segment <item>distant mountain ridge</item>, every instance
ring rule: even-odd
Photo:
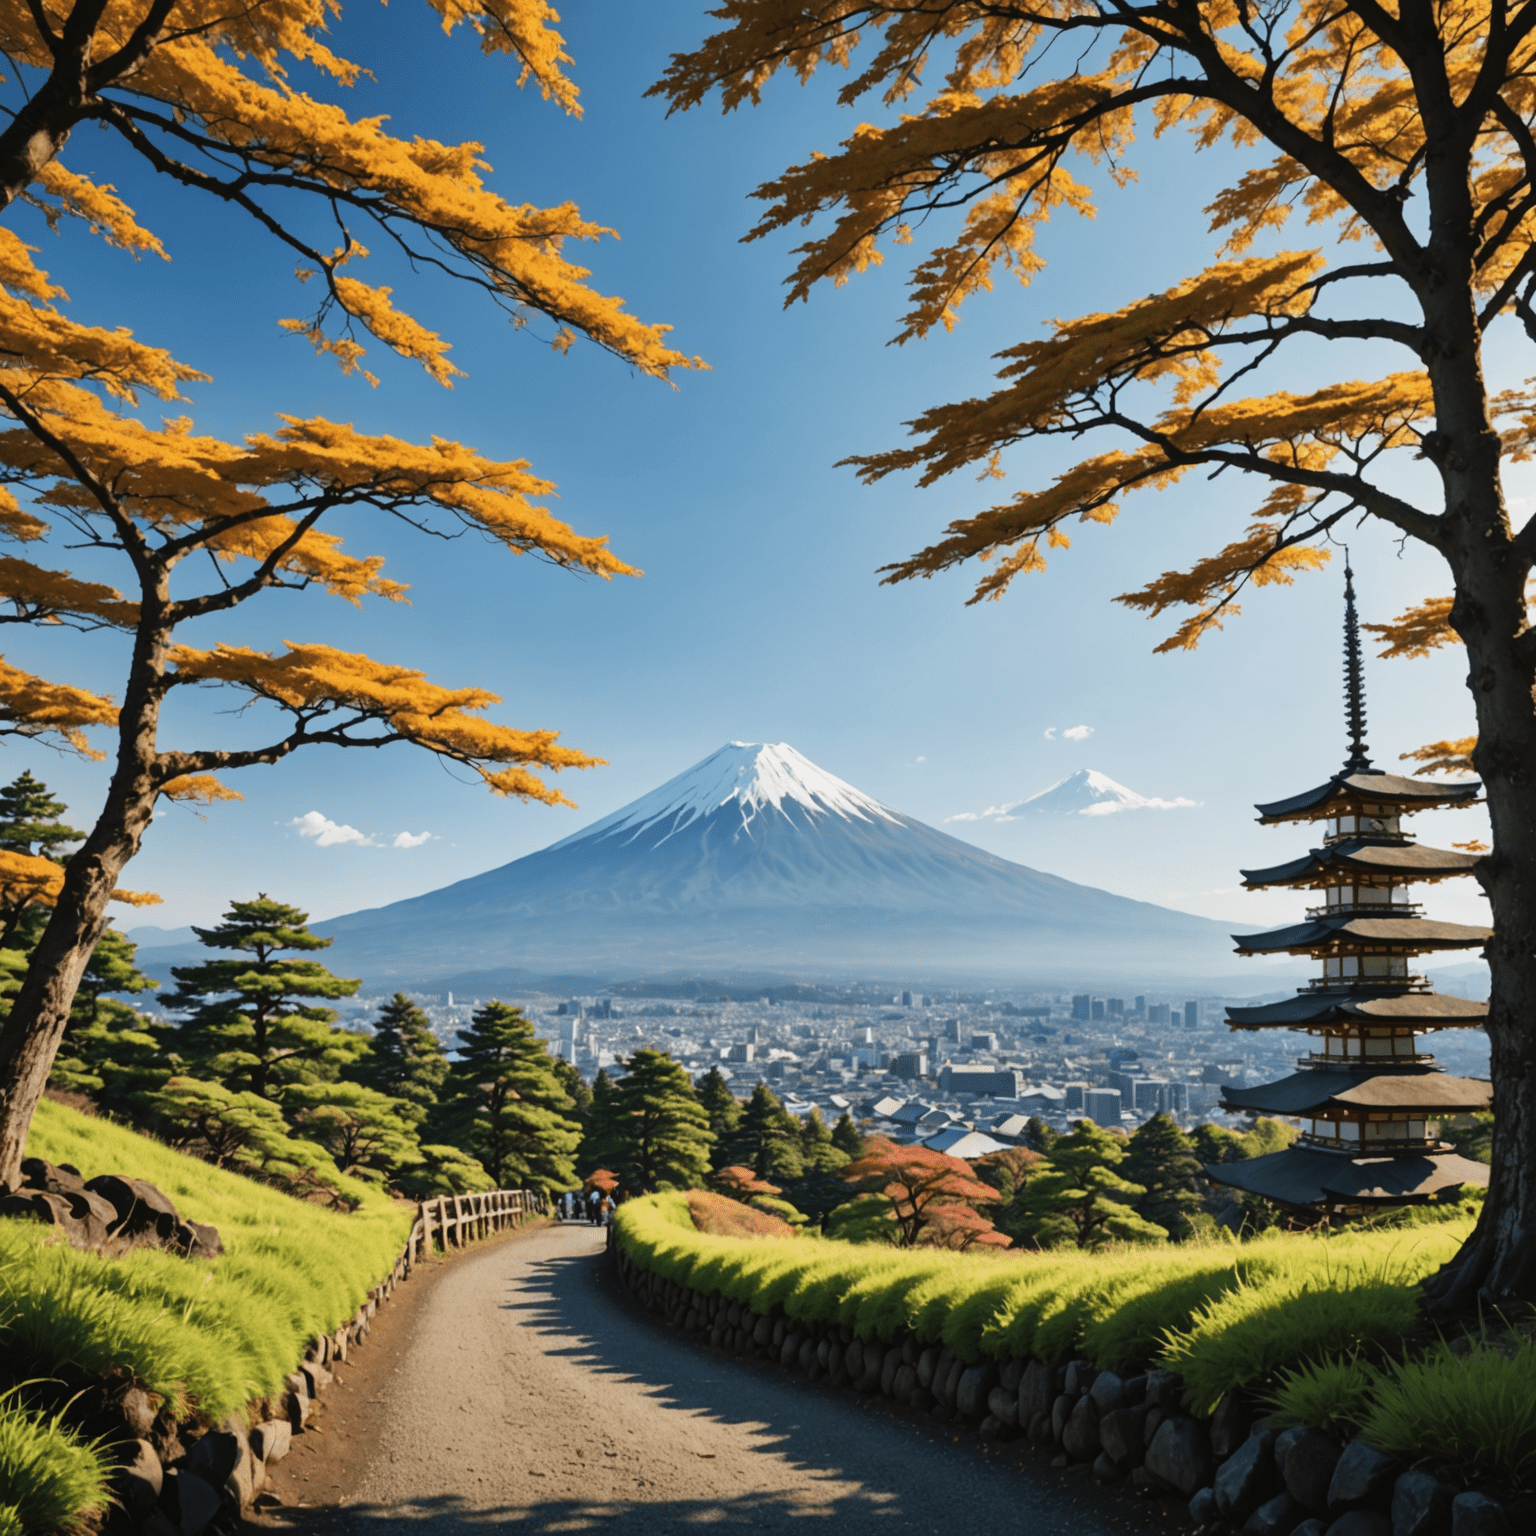
[[[1014,864],[894,811],[815,765],[788,745],[732,742],[652,792],[550,847],[430,893],[313,925],[336,940],[325,962],[340,973],[364,975],[366,987],[429,985],[452,978],[583,974],[611,979],[661,975],[779,975],[787,978],[906,977],[915,982],[965,978],[1055,980],[1205,976],[1237,970],[1227,925],[1128,899]]]
[[[1164,810],[1194,808],[1198,802],[1180,797],[1171,800],[1144,796],[1092,769],[1081,769],[1039,792],[1022,800],[991,807],[981,813],[962,813],[946,818],[950,822],[994,821],[1007,822],[1028,815],[1075,815],[1095,817],[1142,809]]]

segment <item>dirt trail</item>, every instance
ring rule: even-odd
[[[318,1436],[303,1436],[273,1485],[291,1505],[262,1517],[266,1527],[319,1536],[373,1536],[401,1530],[426,1536],[509,1523],[529,1533],[616,1530],[657,1534],[707,1526],[711,1534],[835,1520],[838,1536],[911,1531],[973,1536],[1022,1531],[1031,1536],[1087,1536],[1173,1525],[1170,1515],[1029,1460],[1012,1446],[984,1454],[969,1436],[873,1400],[808,1385],[776,1368],[708,1352],[667,1332],[629,1302],[603,1258],[599,1229],[555,1226],[487,1247],[444,1266],[362,1352],[331,1399]]]

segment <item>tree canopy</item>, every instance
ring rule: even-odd
[[[33,4],[6,9],[6,111],[0,141],[0,409],[0,535],[15,545],[53,547],[54,557],[0,559],[0,594],[12,623],[73,627],[120,643],[113,695],[0,662],[0,730],[103,758],[88,736],[99,728],[115,735],[108,795],[51,898],[52,913],[0,1039],[0,1181],[15,1181],[31,1115],[58,1046],[80,965],[96,940],[121,870],[138,852],[160,798],[202,802],[239,797],[218,775],[320,745],[369,750],[404,742],[466,769],[495,793],[556,803],[564,799],[541,774],[599,761],[558,741],[554,730],[518,728],[486,717],[500,699],[482,686],[432,681],[415,666],[339,649],[316,637],[261,650],[229,616],[268,591],[313,591],[354,603],[405,598],[380,555],[343,548],[336,517],[358,508],[440,537],[466,532],[497,547],[603,579],[638,573],[596,536],[579,533],[547,510],[553,485],[514,452],[481,453],[440,434],[417,443],[290,411],[234,442],[199,432],[180,408],[205,372],[121,327],[73,319],[63,289],[14,229],[16,208],[39,208],[52,224],[87,230],[134,257],[169,258],[159,236],[140,222],[130,202],[150,182],[175,188],[189,206],[232,207],[296,270],[303,311],[280,322],[344,370],[377,381],[364,362],[376,344],[451,386],[450,343],[403,308],[390,284],[365,277],[372,243],[414,276],[466,283],[521,329],[537,324],[558,353],[584,338],[652,379],[697,363],[668,343],[668,327],[634,318],[617,298],[597,292],[567,249],[612,233],[566,201],[542,208],[493,188],[481,144],[391,135],[386,113],[355,118],[341,100],[365,69],[340,53],[341,7],[318,0],[257,0],[229,11],[201,0],[94,0],[63,15]],[[504,55],[562,111],[579,110],[563,42],[544,0],[482,0],[468,7],[432,1],[448,32],[468,28],[486,55]],[[166,701],[187,688],[223,689],[269,722],[263,732],[193,744],[163,741]],[[117,185],[90,178],[62,159],[72,131],[88,121],[118,141]],[[88,573],[59,565],[65,547],[88,551]],[[175,408],[164,420],[142,414],[149,401]]]
[[[712,1138],[708,1116],[686,1070],[666,1053],[642,1048],[624,1062],[624,1077],[599,1094],[594,1083],[592,1163],[600,1163],[617,1175],[620,1189],[630,1196],[659,1190],[701,1188],[709,1179]]]

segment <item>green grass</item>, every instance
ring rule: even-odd
[[[96,1376],[123,1370],[177,1405],[219,1417],[242,1408],[251,1398],[276,1392],[313,1334],[332,1331],[349,1317],[391,1266],[412,1224],[413,1210],[362,1184],[344,1183],[361,1204],[348,1215],[306,1203],[184,1155],[127,1129],[44,1101],[40,1103],[28,1145],[28,1153],[77,1166],[86,1177],[110,1172],[145,1178],[170,1196],[184,1215],[217,1225],[227,1252],[214,1260],[188,1260],[148,1249],[107,1261],[57,1242],[41,1223],[0,1220],[0,1342],[23,1354],[33,1370]]]
[[[1282,1367],[1345,1352],[1370,1339],[1401,1332],[1415,1316],[1419,1282],[1453,1255],[1471,1228],[1469,1216],[1404,1229],[1319,1236],[1273,1234],[1242,1244],[1218,1239],[1164,1247],[969,1254],[840,1242],[769,1243],[695,1231],[684,1195],[660,1195],[622,1205],[616,1219],[618,1241],[643,1266],[708,1293],[720,1293],[762,1312],[781,1305],[790,1318],[851,1326],[861,1337],[888,1339],[910,1330],[922,1341],[944,1342],[966,1361],[986,1356],[1053,1359],[1076,1352],[1121,1371],[1157,1365],[1177,1370],[1194,1391],[1198,1408],[1208,1412],[1229,1387],[1265,1379]]]
[[[11,1393],[0,1396],[0,1536],[9,1536],[70,1530],[83,1513],[101,1508],[106,1504],[109,1469],[96,1445],[81,1440],[55,1418],[21,1411]]]
[[[1378,1374],[1372,1367],[1351,1355],[1333,1359],[1305,1362],[1294,1370],[1280,1372],[1276,1387],[1267,1394],[1265,1399],[1282,1419],[1322,1430],[1347,1432],[1357,1427],[1368,1411]]]
[[[1504,1347],[1484,1340],[1460,1349],[1444,1341],[1422,1355],[1388,1368],[1374,1386],[1372,1405],[1360,1423],[1365,1439],[1385,1450],[1411,1458],[1426,1456],[1458,1462],[1475,1476],[1491,1474],[1517,1484],[1536,1464],[1536,1343],[1528,1339]]]

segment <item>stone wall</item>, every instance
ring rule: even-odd
[[[1187,1502],[1189,1522],[1200,1536],[1240,1531],[1245,1536],[1513,1536],[1536,1529],[1536,1497],[1511,1497],[1507,1490],[1478,1487],[1470,1477],[1455,1484],[1421,1468],[1407,1466],[1357,1439],[1344,1443],[1318,1431],[1275,1423],[1243,1392],[1228,1393],[1211,1416],[1198,1415],[1180,1377],[1160,1370],[1123,1377],[1082,1359],[963,1362],[950,1349],[905,1335],[888,1341],[862,1340],[847,1327],[797,1322],[778,1308],[765,1315],[719,1295],[706,1295],[648,1271],[621,1247],[611,1227],[608,1252],[623,1282],[647,1310],[699,1342],[802,1373],[808,1381],[867,1395],[879,1394],[942,1420],[971,1425],[981,1441],[1023,1441],[1058,1467],[1087,1463],[1095,1477],[1150,1497]]]

